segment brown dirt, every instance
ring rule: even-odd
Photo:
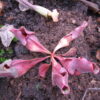
[[[59,18],[59,22],[55,23],[52,22],[52,20],[45,19],[45,18],[35,12],[31,10],[25,12],[21,12],[18,8],[18,3],[14,0],[3,0],[6,4],[4,11],[4,15],[0,17],[0,24],[12,24],[16,27],[24,26],[28,29],[36,32],[36,35],[39,39],[42,44],[47,48],[52,51],[57,44],[60,39],[67,33],[68,33],[83,22],[85,20],[90,20],[90,23],[88,27],[84,32],[84,36],[82,36],[78,39],[74,41],[71,47],[77,47],[78,51],[76,57],[81,56],[86,58],[91,61],[93,61],[100,65],[100,62],[96,59],[95,55],[97,50],[100,49],[100,33],[97,29],[100,27],[98,22],[96,21],[99,16],[95,14],[88,10],[87,6],[86,6],[79,2],[75,2],[78,0],[34,0],[34,3],[46,7],[51,10],[57,8],[60,14]],[[48,74],[46,78],[44,79],[40,79],[38,75],[38,65],[33,69],[31,69],[28,73],[21,77],[16,79],[10,78],[1,78],[0,81],[0,100],[81,100],[84,93],[87,88],[92,87],[100,87],[100,74],[96,75],[90,74],[83,74],[79,76],[70,76],[69,80],[69,84],[71,88],[71,90],[70,94],[66,96],[62,95],[59,89],[55,87],[52,87],[51,80],[50,71]],[[24,47],[18,42],[16,43],[12,43],[11,46],[14,50],[15,54],[13,56],[9,56],[9,57],[18,58],[24,58],[26,59],[40,56],[39,57],[43,56],[43,55],[35,53],[31,53]],[[100,100],[100,91],[94,91],[88,93],[86,98],[88,98],[85,100]],[[89,0],[96,2],[100,7],[100,1],[98,0]],[[61,49],[63,50],[59,52],[65,52],[65,49]],[[4,47],[0,43],[0,48]],[[72,22],[74,21],[75,23]]]

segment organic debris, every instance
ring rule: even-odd
[[[82,98],[82,100],[85,100],[86,96],[89,91],[100,91],[100,88],[94,87],[96,88],[87,88]]]
[[[10,30],[13,29],[13,25],[9,25],[7,24],[5,25],[4,26],[0,28],[0,36],[2,43],[5,47],[9,47],[11,43],[12,39],[13,41],[14,35]]]
[[[27,0],[15,0],[19,2],[19,7],[21,11],[25,11],[29,9],[31,9],[37,12],[45,17],[48,17],[46,18],[51,17],[52,18],[54,22],[58,22],[58,18],[59,14],[57,10],[55,9],[52,11],[51,11],[44,7],[38,5],[34,5],[31,3],[34,3],[30,1],[29,3]]]
[[[90,1],[84,0],[79,0],[90,8],[89,9],[93,10],[94,13],[96,13],[100,14],[100,9],[98,5]]]

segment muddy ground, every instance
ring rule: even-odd
[[[34,4],[38,4],[52,10],[53,9],[57,8],[60,14],[59,18],[59,22],[55,23],[52,22],[52,20],[49,20],[43,17],[37,13],[31,10],[29,10],[25,12],[21,12],[18,7],[18,3],[14,0],[3,0],[6,4],[6,5],[4,9],[4,15],[0,17],[0,23],[1,25],[8,24],[12,24],[16,27],[24,26],[28,29],[37,33],[36,34],[42,44],[47,48],[52,51],[57,44],[61,37],[62,37],[67,33],[68,33],[76,27],[80,25],[84,20],[89,20],[90,22],[89,26],[85,29],[84,34],[84,36],[82,36],[76,40],[72,43],[71,47],[75,47],[74,46],[78,49],[76,57],[80,57],[78,56],[84,57],[91,61],[93,61],[100,65],[100,61],[97,60],[95,56],[96,55],[96,51],[100,48],[100,31],[98,31],[98,28],[100,28],[100,22],[97,22],[97,19],[100,18],[97,14],[91,13],[93,12],[88,9],[89,8],[80,2],[77,2],[77,0],[34,0]],[[51,81],[50,70],[49,71],[46,78],[45,79],[41,79],[38,75],[38,64],[37,66],[30,70],[28,73],[21,77],[16,79],[10,78],[1,78],[0,81],[0,100],[82,100],[83,95],[87,88],[91,88],[95,87],[99,88],[100,86],[100,74],[96,75],[90,74],[83,74],[79,76],[70,76],[69,79],[69,84],[71,88],[71,91],[69,95],[65,96],[61,94],[60,90],[56,87],[52,87]],[[12,42],[11,46],[9,48],[13,48],[13,54],[11,55],[7,54],[7,53],[3,55],[7,58],[21,58],[25,59],[32,58],[41,57],[44,55],[37,53],[33,53],[29,52],[26,48],[21,45],[19,41],[15,42]],[[85,99],[86,100],[100,100],[100,90],[98,91],[89,91]],[[100,7],[100,0],[89,0],[97,3]],[[0,48],[2,48],[6,50],[1,43],[0,44]],[[63,49],[59,52],[65,52],[65,49]]]

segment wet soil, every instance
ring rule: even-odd
[[[76,0],[34,0],[34,4],[38,4],[52,10],[53,9],[57,8],[60,14],[59,18],[59,22],[55,23],[52,22],[52,20],[49,20],[43,17],[35,12],[31,10],[29,10],[25,12],[21,12],[18,7],[18,3],[14,0],[2,0],[4,1],[6,5],[4,9],[4,15],[0,17],[0,23],[1,25],[8,24],[12,24],[16,27],[24,26],[28,29],[32,31],[36,32],[36,35],[44,46],[51,51],[52,51],[57,44],[60,39],[66,34],[68,33],[83,22],[85,20],[89,20],[90,24],[89,25],[84,32],[84,35],[83,35],[72,43],[70,47],[76,47],[78,51],[76,57],[84,57],[91,61],[95,62],[99,65],[100,65],[100,61],[97,60],[95,56],[98,49],[100,49],[100,31],[98,31],[98,28],[100,28],[100,22],[97,22],[97,19],[100,18],[97,14],[92,13],[92,11],[88,10],[88,7],[81,3]],[[100,86],[100,74],[96,75],[90,74],[83,74],[79,76],[70,76],[69,79],[69,83],[71,90],[70,94],[66,96],[62,95],[60,91],[57,87],[52,87],[50,69],[49,71],[46,78],[45,79],[41,79],[38,75],[38,65],[37,65],[26,74],[25,75],[21,77],[16,79],[10,78],[1,78],[0,81],[0,100],[82,100],[83,95],[86,89],[95,87],[99,88]],[[27,59],[39,57],[41,57],[44,55],[37,53],[32,53],[30,52],[18,42],[13,42],[10,47],[11,48],[12,48],[14,52],[13,55],[7,55],[9,54],[4,55],[8,58],[9,57],[14,59],[15,58],[20,58]],[[85,99],[88,100],[100,100],[100,91],[89,91]],[[89,0],[97,3],[100,7],[100,1],[98,0]],[[2,48],[6,49],[0,43],[0,49]],[[65,52],[66,50],[67,49],[63,49],[59,52]]]

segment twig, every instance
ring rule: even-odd
[[[97,87],[93,88],[90,88],[86,89],[86,90],[82,98],[82,100],[85,100],[85,98],[87,94],[87,92],[91,90],[96,91],[94,90],[99,91],[100,89],[100,88],[95,88]]]
[[[22,92],[20,91],[16,99],[16,100],[20,100],[20,95],[21,97]]]
[[[80,1],[86,5],[92,10],[96,13],[100,14],[100,10],[98,5],[95,3],[85,0],[78,0]]]

